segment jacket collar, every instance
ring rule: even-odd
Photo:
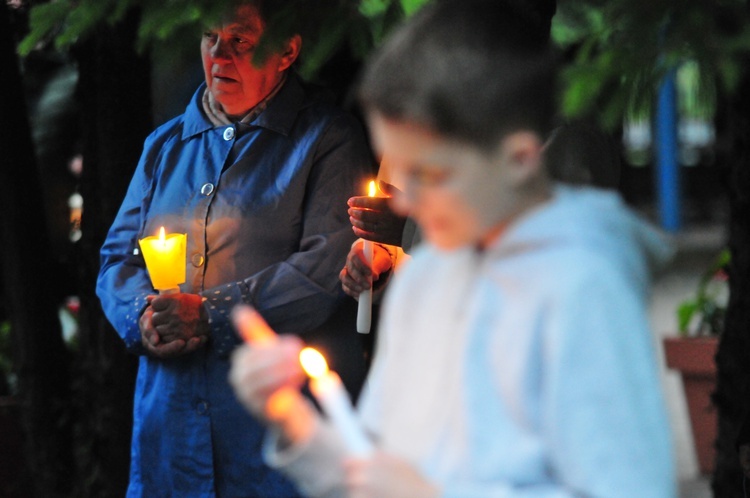
[[[300,110],[309,105],[310,101],[306,97],[306,92],[298,76],[292,72],[276,96],[272,98],[263,112],[247,124],[252,127],[262,127],[285,136],[289,135]],[[204,113],[202,105],[202,97],[206,87],[204,81],[195,92],[184,114],[184,126],[182,136],[183,140],[214,128],[214,126]]]

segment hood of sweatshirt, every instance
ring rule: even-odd
[[[589,251],[605,256],[647,295],[652,275],[666,264],[674,254],[674,247],[665,234],[628,207],[616,192],[587,187],[576,187],[557,185],[549,201],[530,211],[514,222],[488,250],[495,254],[508,255],[521,251],[546,250],[553,248],[571,248]]]

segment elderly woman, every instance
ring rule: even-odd
[[[338,285],[338,270],[354,239],[345,208],[347,197],[361,189],[373,163],[360,126],[351,116],[331,106],[303,84],[291,69],[303,44],[299,34],[289,33],[262,61],[253,58],[275,2],[243,2],[229,17],[204,32],[200,46],[206,82],[198,88],[184,113],[156,129],[147,139],[130,187],[101,251],[102,264],[96,290],[107,315],[129,350],[140,357],[135,399],[131,473],[128,496],[296,496],[294,486],[264,465],[259,451],[264,428],[237,403],[227,381],[229,355],[240,342],[228,320],[228,311],[237,303],[253,304],[277,330],[297,333],[326,350],[349,375],[345,380],[353,393],[358,390],[365,368],[353,322],[342,307],[348,301]],[[186,280],[178,293],[156,296],[137,243],[142,237],[157,234],[162,225],[169,232],[187,234]]]

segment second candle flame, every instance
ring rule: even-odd
[[[302,367],[311,378],[319,378],[323,376],[327,373],[328,369],[327,363],[322,354],[315,349],[310,347],[306,347],[300,351],[299,357]]]

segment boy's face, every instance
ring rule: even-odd
[[[448,250],[468,245],[485,246],[493,241],[512,218],[523,210],[525,200],[520,187],[523,180],[514,169],[505,139],[496,153],[489,155],[470,145],[451,140],[420,125],[390,120],[374,112],[369,118],[375,146],[392,167],[394,182],[404,193],[392,199],[393,209],[403,215],[411,216],[420,226],[426,239],[438,247]]]

